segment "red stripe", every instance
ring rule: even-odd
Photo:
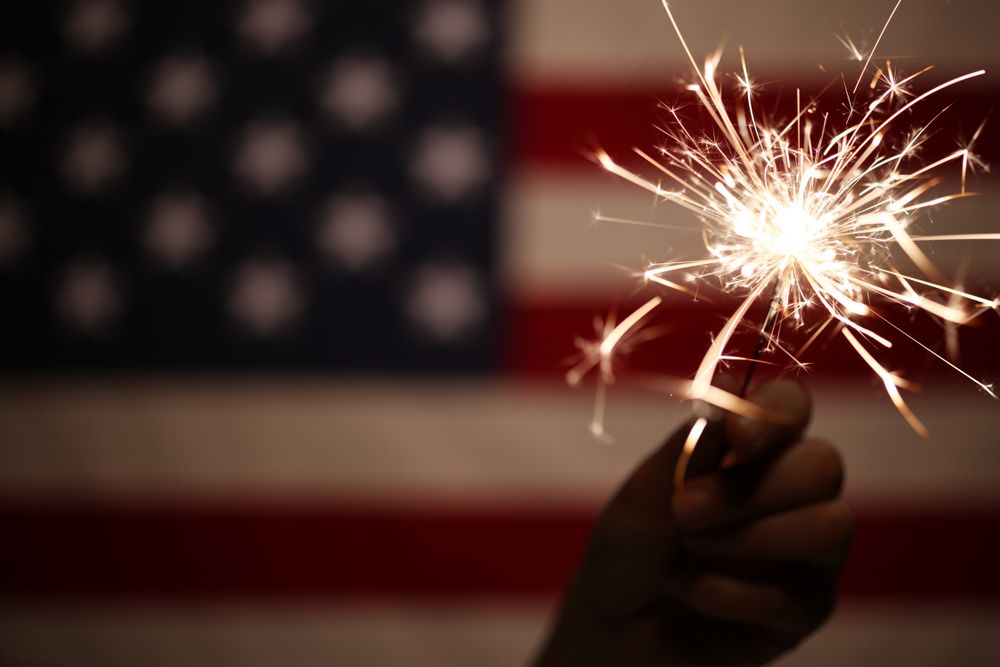
[[[859,514],[857,541],[841,581],[841,592],[847,599],[960,599],[995,602],[1000,600],[1000,512],[983,510],[960,513],[930,509],[922,513],[892,513],[872,512]]]
[[[660,128],[669,126],[667,114],[657,107],[662,103],[679,103],[689,130],[711,130],[711,121],[698,107],[691,94],[680,91],[678,85],[666,85],[658,89],[614,90],[548,87],[511,89],[509,97],[508,123],[512,164],[517,167],[526,166],[597,169],[585,159],[598,144],[620,160],[631,160],[633,147],[651,148],[663,144],[665,137]],[[939,132],[925,144],[921,154],[926,157],[945,156],[955,151],[957,140],[970,137],[993,109],[1000,107],[1000,94],[994,90],[957,86],[936,94],[896,121],[888,136],[888,140],[905,138],[908,129],[928,122],[943,109],[950,107],[931,127]],[[793,84],[783,89],[780,85],[768,86],[755,101],[755,108],[766,116],[785,121],[796,114],[796,91]],[[801,100],[819,99],[819,111],[831,113],[831,122],[840,124],[846,109],[843,91],[833,88],[819,97],[826,81],[803,83]],[[1000,155],[997,122],[989,123],[975,146],[977,153],[989,163],[995,163]]]
[[[506,305],[503,364],[513,374],[532,376],[557,375],[567,371],[568,361],[578,356],[577,338],[594,339],[594,317],[603,318],[609,309],[608,301],[525,300]],[[738,301],[728,299],[720,303],[695,302],[688,296],[658,292],[667,299],[650,318],[647,327],[664,327],[662,337],[640,344],[621,361],[620,370],[625,375],[631,370],[655,371],[685,377],[693,374],[714,336],[737,307]],[[871,347],[872,354],[890,370],[905,370],[905,377],[918,383],[927,378],[962,378],[955,371],[892,327],[866,318],[863,324],[892,341],[893,349]],[[1000,319],[988,312],[971,326],[960,328],[960,347],[965,369],[975,377],[987,381],[1000,378],[1000,353],[996,350],[1000,336]],[[874,376],[871,370],[842,336],[829,337],[829,328],[799,359],[810,364],[810,371],[820,378],[845,375]],[[880,311],[889,321],[939,354],[945,354],[945,333],[939,322],[925,313],[912,313],[892,305]],[[756,346],[758,331],[749,326],[735,334],[729,349],[731,354],[750,356]],[[782,330],[782,345],[795,353],[812,335],[812,328],[795,329],[785,324]],[[652,294],[643,293],[618,305],[619,320],[644,302]],[[751,308],[746,323],[760,327],[766,304],[762,300]],[[786,355],[776,354],[764,359],[783,364],[789,360]],[[806,323],[814,326],[822,323],[823,318],[815,313]],[[770,371],[761,367],[761,377]]]
[[[565,586],[585,543],[592,515],[584,511],[552,514],[340,511],[333,509],[228,509],[224,508],[164,509],[7,507],[0,512],[0,595],[8,599],[309,599],[404,598],[555,595]],[[843,579],[843,592],[848,599],[865,598],[1000,602],[1000,511],[926,512],[907,511],[886,514],[859,512],[858,539]]]
[[[285,510],[204,509],[191,511],[106,509],[18,509],[0,513],[4,548],[0,560],[0,592],[9,597],[158,598],[302,597],[520,595],[552,594],[563,586],[586,538],[590,515],[422,514],[299,509]]]

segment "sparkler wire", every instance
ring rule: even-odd
[[[768,334],[768,330],[772,325],[777,313],[775,300],[779,289],[779,282],[775,281],[774,287],[768,301],[767,314],[758,339],[754,353],[749,366],[740,392],[740,396],[745,398],[747,394],[755,370],[759,362],[759,357],[763,350]]]

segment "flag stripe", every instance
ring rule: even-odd
[[[628,165],[648,168],[648,164],[636,158],[632,151],[635,146],[651,153],[665,143],[664,129],[673,129],[673,117],[664,107],[675,107],[686,128],[694,134],[705,132],[712,137],[717,130],[692,93],[683,91],[680,83],[662,85],[648,84],[624,89],[550,85],[513,87],[509,100],[512,161],[513,167],[542,166],[550,169],[597,170],[588,159],[598,145]],[[956,151],[956,141],[970,137],[998,105],[1000,96],[995,89],[958,85],[935,94],[890,126],[886,140],[896,139],[901,145],[910,129],[932,122],[931,129],[944,129],[923,146],[919,155],[942,157]],[[816,100],[815,112],[806,115],[804,119],[821,123],[823,113],[829,113],[831,127],[845,122],[847,115],[843,85],[831,76],[822,75],[821,79],[811,78],[796,86],[793,82],[765,87],[752,100],[758,122],[775,127],[782,126],[797,115],[797,93],[805,109],[809,101]],[[988,163],[995,162],[1000,153],[995,124],[987,123],[974,151]]]
[[[486,667],[526,665],[540,645],[553,610],[548,602],[527,601],[514,603],[486,600],[476,603],[379,604],[301,605],[151,604],[35,605],[0,609],[0,653],[9,665],[93,665],[97,667],[132,667],[157,657],[157,664],[175,664],[190,667],[262,667],[269,665],[377,667],[383,665],[479,665]],[[950,667],[955,664],[974,667],[1000,664],[1000,648],[995,637],[1000,615],[995,608],[902,604],[856,605],[841,605],[822,631],[807,638],[799,648],[774,663],[773,667],[834,667],[899,664],[909,667]]]
[[[528,509],[598,507],[649,452],[690,415],[690,407],[667,395],[619,386],[610,396],[606,426],[617,442],[607,447],[591,438],[586,427],[593,408],[592,384],[573,391],[561,382],[425,381],[360,381],[307,378],[189,378],[39,381],[0,389],[0,494],[10,502],[119,503],[329,503],[335,507],[352,502],[389,506],[499,507]],[[846,493],[861,505],[892,503],[1000,505],[995,476],[1000,468],[1000,412],[996,401],[967,382],[928,382],[921,393],[906,396],[910,405],[935,436],[927,441],[908,428],[880,386],[855,378],[815,383],[807,373],[803,378],[815,401],[810,433],[828,439],[841,450],[848,471]]]
[[[525,664],[540,642],[552,607],[545,601],[505,602],[463,600],[451,605],[427,600],[426,604],[358,603],[319,605],[270,602],[262,605],[193,602],[173,605],[136,603],[105,605],[23,605],[15,609],[0,607],[0,655],[5,666],[49,665],[91,667],[133,667],[137,665],[182,665],[186,667],[260,667],[282,665],[301,667],[457,666],[508,667]]]
[[[597,83],[611,87],[661,80],[691,72],[691,66],[660,1],[638,2],[624,7],[620,3],[585,0],[517,0],[510,6],[515,30],[511,30],[508,61],[514,74],[522,81]],[[805,74],[819,74],[821,65],[832,76],[841,72],[852,82],[859,76],[862,65],[838,39],[847,34],[866,55],[891,12],[893,2],[850,4],[794,0],[771,0],[765,5],[734,0],[713,0],[709,2],[682,1],[669,5],[697,63],[722,47],[722,61],[719,70],[724,76],[740,67],[739,47],[743,47],[751,75],[759,81],[779,81]],[[951,3],[934,0],[909,0],[894,14],[873,61],[882,66],[886,57],[893,57],[909,74],[934,64],[936,71],[961,72],[983,67],[992,72],[1000,58],[992,29],[1000,20],[1000,8],[991,2]]]
[[[435,602],[419,605],[385,603],[314,606],[309,604],[234,605],[194,603],[169,605],[136,603],[104,605],[27,605],[14,609],[0,607],[0,654],[8,665],[84,665],[98,667],[129,667],[149,663],[152,655],[158,665],[176,664],[188,667],[262,667],[270,665],[375,667],[381,665],[475,665],[485,667],[526,665],[541,643],[552,612],[550,602],[482,601],[451,604]],[[841,605],[822,631],[807,638],[798,649],[774,663],[773,667],[851,667],[899,664],[914,667],[986,666],[1000,664],[1000,647],[995,638],[1000,616],[996,608],[902,605]]]
[[[591,512],[561,513],[503,513],[493,510],[423,513],[416,511],[367,511],[358,509],[251,507],[246,504],[236,507],[169,508],[5,506],[0,512],[0,531],[7,546],[0,558],[0,592],[7,598],[188,599],[333,599],[345,597],[510,597],[555,595],[564,588],[579,558],[592,521]],[[907,599],[1000,602],[1000,512],[911,507],[889,513],[861,510],[858,514],[858,539],[843,578],[842,593],[849,598]]]

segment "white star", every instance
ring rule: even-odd
[[[234,162],[234,171],[261,194],[270,195],[278,193],[304,172],[308,166],[304,144],[297,126],[289,121],[253,121],[248,124],[244,131],[243,137]]]
[[[440,264],[428,264],[419,268],[414,283],[414,288],[406,305],[406,314],[417,324],[439,342],[446,343],[458,338],[484,319],[486,311],[475,271],[467,265],[452,266]]]
[[[2,196],[0,200],[0,266],[9,266],[23,251],[30,241],[30,236],[26,227],[21,207],[16,200],[8,196]]]
[[[490,166],[481,132],[473,127],[433,127],[425,130],[418,145],[415,157],[411,165],[411,176],[434,195],[448,202],[454,202],[464,197],[489,178]]]
[[[91,194],[97,193],[109,185],[125,169],[126,161],[122,139],[116,127],[107,123],[89,123],[78,126],[71,135],[62,163],[62,171],[65,178],[79,190]]]
[[[56,312],[77,332],[85,334],[97,334],[106,328],[119,314],[121,307],[121,298],[110,266],[104,262],[96,260],[78,260],[68,265],[55,303]]]
[[[367,268],[396,247],[396,240],[388,221],[389,217],[386,202],[381,198],[373,195],[355,196],[334,196],[327,206],[324,219],[317,235],[316,244],[350,272],[358,272]]]
[[[243,13],[237,24],[237,32],[255,48],[268,55],[273,55],[292,42],[310,28],[310,19],[299,0],[248,0]]]
[[[490,37],[490,29],[482,4],[475,0],[431,0],[426,5],[414,28],[414,37],[436,57],[448,63],[456,63],[467,57],[486,43]]]
[[[288,261],[277,261],[248,260],[243,262],[236,273],[235,284],[228,301],[229,312],[251,333],[263,337],[275,335],[301,315],[304,309],[304,304],[297,288],[294,269]]]
[[[169,123],[176,125],[182,125],[216,102],[217,92],[210,63],[204,58],[196,55],[175,55],[162,57],[157,65],[146,101],[152,112]]]
[[[103,51],[126,32],[130,26],[130,21],[121,3],[117,0],[76,0],[64,26],[64,33],[71,46],[80,51],[93,54]]]
[[[173,193],[161,195],[154,200],[148,225],[143,238],[143,244],[148,252],[161,263],[172,269],[179,269],[188,266],[210,247],[213,241],[213,236],[208,225],[206,207],[202,198],[192,193]]]
[[[356,131],[364,130],[394,110],[400,102],[390,64],[382,59],[343,58],[334,63],[331,67],[321,99],[322,106],[352,129]]]
[[[0,125],[6,125],[13,122],[34,103],[36,96],[35,82],[28,68],[22,63],[12,60],[8,60],[0,63]]]

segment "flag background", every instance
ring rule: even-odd
[[[695,250],[698,245],[653,229],[591,224],[591,212],[676,223],[684,217],[601,172],[583,156],[595,140],[615,155],[659,141],[657,100],[674,98],[689,67],[659,3],[582,1],[375,3],[367,9],[292,2],[129,4],[94,2],[9,5],[0,90],[4,172],[0,236],[4,308],[0,418],[0,592],[0,663],[14,665],[221,664],[524,665],[539,641],[599,506],[632,467],[685,416],[685,406],[625,389],[611,393],[607,423],[616,445],[596,444],[585,431],[593,396],[562,387],[559,365],[598,315],[633,289],[618,268]],[[1000,660],[1000,491],[1000,411],[994,401],[905,344],[893,360],[926,385],[911,405],[936,436],[927,442],[912,433],[862,367],[834,345],[804,378],[817,400],[812,432],[838,444],[848,464],[846,495],[859,520],[858,542],[843,579],[843,603],[831,622],[782,665],[991,665]],[[784,109],[796,88],[815,94],[841,71],[858,76],[832,33],[841,28],[871,44],[892,5],[774,1],[672,4],[695,58],[714,50],[728,29],[727,58],[742,44],[768,103]],[[931,112],[954,102],[934,140],[944,153],[996,107],[999,10],[990,3],[904,2],[877,51],[911,72],[934,63],[927,85],[982,67],[986,76],[940,95]],[[681,372],[696,362],[725,309],[676,299],[662,316],[685,327],[636,355],[635,363]],[[983,195],[945,205],[932,213],[934,230],[996,231],[996,179],[982,174],[975,186]],[[989,295],[1000,289],[996,248],[984,243],[935,248],[934,259],[951,275],[968,256],[970,288]],[[998,321],[962,333],[965,365],[979,378],[998,376]],[[909,330],[938,346],[943,336],[930,321],[903,319]],[[996,163],[997,133],[989,124],[977,147],[987,162]]]

